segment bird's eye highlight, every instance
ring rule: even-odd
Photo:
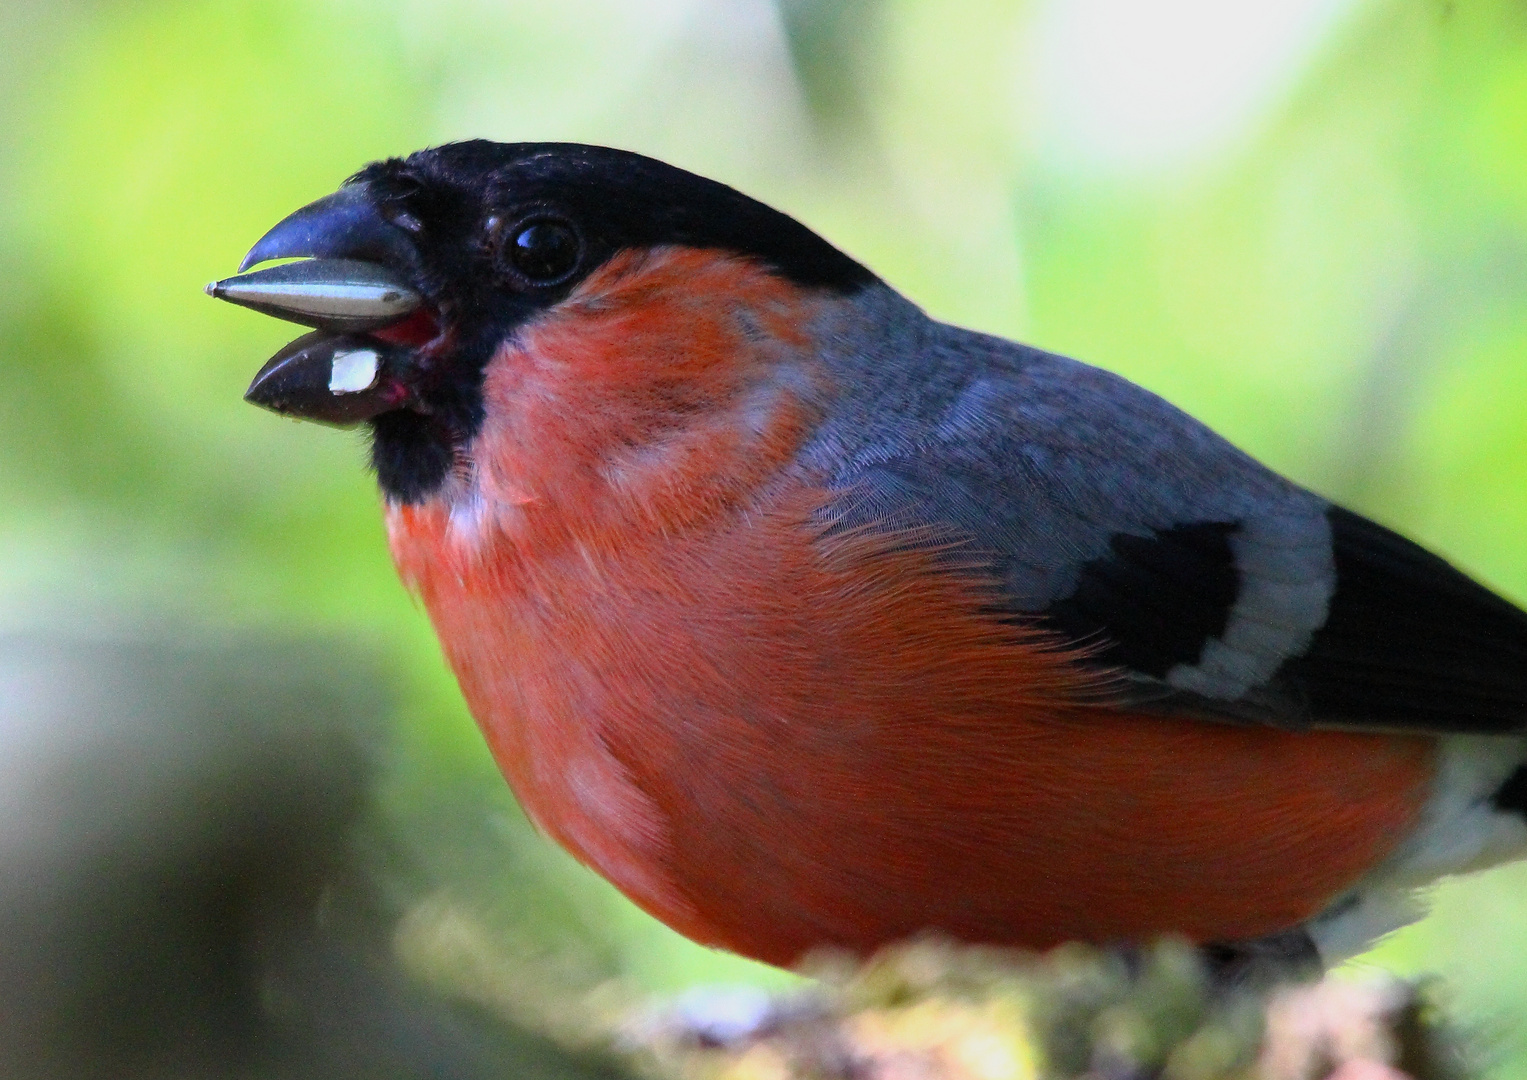
[[[540,285],[554,284],[564,279],[577,268],[583,248],[578,234],[570,224],[559,219],[542,217],[522,221],[511,229],[503,252],[509,263],[530,282]]]

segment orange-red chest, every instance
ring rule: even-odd
[[[724,528],[691,537],[632,536],[620,551],[561,553],[537,565],[512,557],[489,572],[457,574],[430,514],[394,513],[394,550],[431,612],[449,660],[502,768],[533,820],[654,914],[694,938],[780,964],[826,942],[864,949],[931,927],[976,940],[1042,946],[1075,937],[1108,942],[1175,930],[1201,940],[1237,940],[1285,929],[1314,914],[1388,852],[1413,822],[1430,780],[1433,748],[1427,740],[1338,733],[1296,733],[1139,716],[1076,702],[1078,682],[1066,659],[1012,639],[980,616],[975,592],[931,571],[927,558],[850,543],[829,557],[806,521],[804,492]]]

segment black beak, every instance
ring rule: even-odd
[[[417,253],[407,233],[384,219],[373,202],[369,184],[355,182],[292,213],[272,228],[252,247],[239,266],[241,273],[260,263],[280,258],[303,257],[355,260],[385,265],[405,274],[418,270]]]
[[[209,295],[318,330],[281,350],[258,374],[245,395],[246,400],[282,414],[342,426],[356,423],[386,411],[411,406],[408,351],[362,335],[395,325],[421,307],[423,300],[413,283],[419,271],[419,255],[408,233],[385,220],[375,207],[366,183],[353,183],[296,211],[268,231],[243,258],[240,274],[207,286]],[[246,273],[250,266],[274,259],[304,257],[303,261]]]
[[[245,400],[283,415],[339,427],[348,427],[385,412],[413,405],[407,381],[400,377],[408,368],[406,353],[371,340],[320,333],[304,335],[281,350],[262,367],[245,394]]]

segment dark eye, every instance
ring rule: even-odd
[[[536,218],[520,222],[513,229],[505,246],[504,255],[514,268],[534,284],[552,284],[566,277],[577,267],[581,253],[581,244],[578,234],[567,222],[554,218]]]

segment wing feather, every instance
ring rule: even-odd
[[[890,314],[915,323],[909,335],[923,373],[916,381],[884,357],[845,356],[839,374],[864,400],[825,428],[819,447],[842,494],[842,523],[911,530],[942,543],[954,537],[989,561],[1009,613],[1095,647],[1092,661],[1124,671],[1140,702],[1239,720],[1445,732],[1527,731],[1527,614],[1442,560],[1381,525],[1334,506],[1273,473],[1173,406],[1123,379],[1062,357],[927,322],[900,309]]]

